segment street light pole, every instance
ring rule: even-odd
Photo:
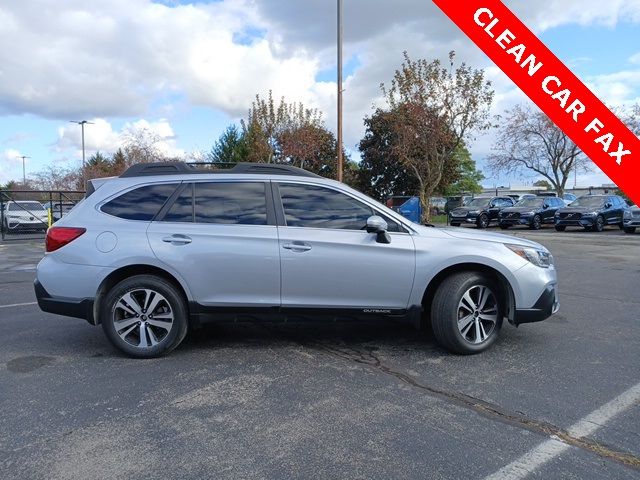
[[[85,172],[85,143],[84,128],[86,124],[92,124],[94,123],[84,120],[80,121],[70,121],[71,123],[75,123],[80,125],[81,126],[82,148],[82,183],[84,184],[85,178],[84,180]]]
[[[23,187],[26,186],[26,174],[25,159],[31,158],[27,156],[21,156],[23,169]]]
[[[342,152],[343,148],[343,136],[342,132],[343,128],[342,123],[343,92],[342,85],[342,69],[343,65],[342,56],[343,30],[342,14],[343,14],[343,0],[337,0],[337,180],[342,182],[343,178],[343,157]]]

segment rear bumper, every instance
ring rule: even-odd
[[[78,299],[72,298],[51,296],[37,279],[34,282],[34,289],[38,304],[41,310],[48,313],[84,319],[94,325],[93,316],[93,310],[94,298],[88,298]]]
[[[525,323],[530,323],[542,321],[548,318],[559,310],[559,302],[557,292],[557,285],[553,284],[549,284],[531,309],[515,309],[514,324],[517,325]]]

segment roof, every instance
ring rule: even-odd
[[[189,164],[185,162],[159,162],[157,163],[144,163],[133,165],[120,175],[120,178],[128,178],[132,177],[189,174],[249,174],[282,175],[312,177],[322,178],[313,173],[300,168],[289,165],[261,163],[238,163],[231,168],[215,168],[211,169],[197,168],[197,164]],[[216,167],[216,163],[211,163],[212,166]]]

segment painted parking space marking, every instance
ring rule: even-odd
[[[486,477],[485,480],[518,480],[526,477],[570,448],[571,445],[562,441],[557,437],[552,437],[496,472]],[[617,397],[580,420],[568,429],[568,434],[577,438],[585,437],[593,433],[619,414],[640,402],[640,382]]]
[[[35,305],[38,303],[36,302],[29,302],[25,303],[21,303],[4,305],[0,305],[0,309],[5,308],[10,308],[24,306],[28,306]]]

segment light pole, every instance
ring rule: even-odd
[[[93,122],[85,121],[87,120],[84,120],[80,121],[70,121],[70,123],[75,123],[80,125],[81,127],[82,135],[81,133],[82,139],[82,178],[84,184],[85,162],[85,145],[84,126],[87,124],[93,124]]]
[[[342,76],[342,69],[343,65],[342,58],[343,28],[342,16],[343,12],[343,0],[337,0],[337,180],[342,182],[343,178],[343,164],[342,147],[343,143],[342,132],[342,106],[343,101]]]
[[[21,156],[23,169],[23,187],[27,186],[26,185],[26,173],[25,160],[30,158],[32,157],[25,156]]]

